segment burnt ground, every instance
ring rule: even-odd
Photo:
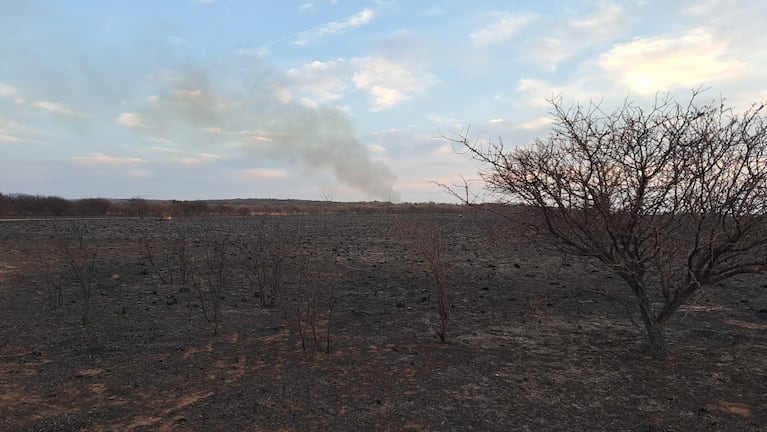
[[[660,362],[651,358],[628,290],[618,278],[590,262],[566,258],[541,246],[536,237],[488,215],[423,215],[305,216],[156,220],[120,219],[0,222],[0,431],[151,431],[158,430],[347,431],[378,430],[403,431],[597,431],[767,431],[767,276],[742,277],[704,291],[667,326],[671,357]],[[307,350],[303,350],[295,315],[290,313],[288,294],[272,308],[263,307],[241,269],[249,232],[262,230],[273,225],[287,254],[320,270],[289,270],[292,281],[324,287],[315,299],[319,306],[335,301],[330,327],[331,351],[325,352],[327,316],[320,307],[316,323],[320,351],[304,325]],[[158,259],[180,232],[196,258],[191,273],[203,272],[202,256],[210,238],[226,238],[229,281],[224,287],[217,333],[205,318],[195,284],[181,283],[179,269]],[[414,252],[413,233],[429,225],[442,227],[455,295],[446,344],[440,343],[432,283],[424,259]],[[74,246],[71,227],[83,228],[86,251],[98,245],[88,325],[81,322],[83,295],[58,246],[64,237]],[[145,245],[158,252],[155,272],[147,259]]]

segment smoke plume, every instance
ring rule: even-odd
[[[218,146],[239,147],[245,158],[293,163],[310,173],[330,172],[342,183],[375,199],[399,201],[399,194],[393,187],[396,177],[387,166],[371,159],[366,147],[360,143],[348,115],[339,109],[314,105],[293,100],[288,89],[280,86],[280,75],[255,58],[236,57],[202,69],[198,63],[144,78],[150,93],[135,110],[141,126],[133,129],[142,133],[152,133],[167,139],[212,151]]]

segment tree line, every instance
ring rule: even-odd
[[[458,205],[431,202],[425,203],[361,202],[343,202],[265,199],[193,201],[170,200],[154,200],[136,197],[127,199],[88,198],[71,200],[56,196],[24,194],[0,194],[0,217],[167,217],[251,216],[260,215],[330,214],[375,214],[450,212],[460,212],[464,209]]]

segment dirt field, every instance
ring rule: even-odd
[[[122,219],[0,222],[0,431],[238,431],[604,431],[767,431],[767,276],[742,277],[717,287],[709,287],[673,319],[667,331],[672,354],[665,362],[651,359],[629,292],[620,280],[592,263],[566,258],[541,246],[537,238],[488,215],[433,214],[429,215],[301,216],[156,220]],[[414,252],[413,233],[431,225],[443,228],[454,294],[446,345],[440,342],[432,282],[423,258]],[[287,277],[296,285],[280,294],[274,308],[263,307],[245,269],[253,259],[253,233],[263,232],[268,227],[291,260]],[[61,248],[66,242],[72,255],[78,251],[77,229],[83,229],[84,252],[96,252],[88,324],[82,325],[84,293]],[[227,280],[221,286],[217,333],[201,309],[212,306],[205,284],[217,282],[205,259],[217,244],[225,246]],[[316,307],[315,337],[293,308],[310,299]],[[188,280],[170,253],[182,238],[189,250]],[[297,283],[322,289],[296,292]],[[154,254],[154,268],[147,256],[147,245]]]

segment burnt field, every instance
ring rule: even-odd
[[[566,257],[543,246],[537,237],[490,214],[280,216],[155,219],[28,220],[0,222],[0,431],[136,430],[514,431],[518,430],[767,431],[767,276],[739,277],[718,286],[708,287],[673,318],[667,331],[672,356],[662,362],[651,358],[630,291],[621,280],[593,262]],[[418,247],[424,231],[438,233],[450,302],[445,344],[440,339],[440,314],[430,266]]]

